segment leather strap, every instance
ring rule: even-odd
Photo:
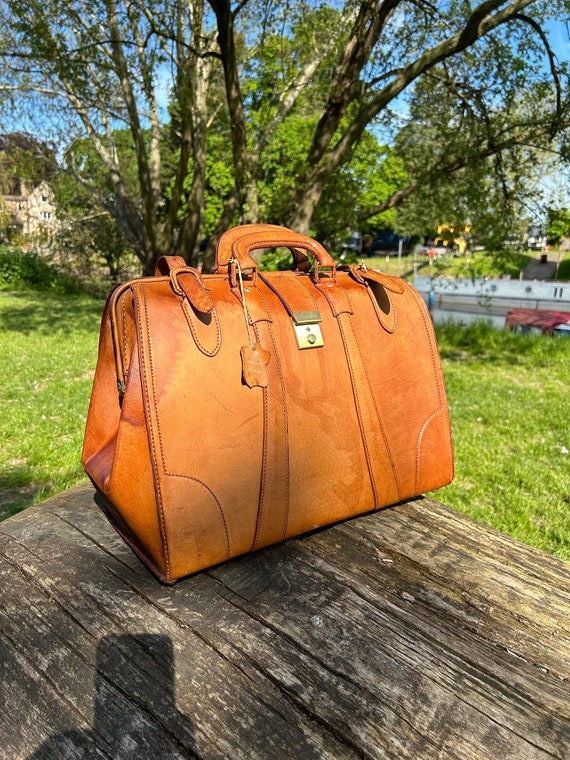
[[[187,265],[186,261],[181,256],[161,256],[158,260],[155,267],[154,274],[156,276],[169,276],[172,270],[186,267]]]
[[[354,402],[361,433],[361,437],[376,506],[378,507],[386,503],[395,503],[401,500],[395,465],[384,429],[383,423],[371,388],[369,378],[361,354],[351,315],[347,313],[340,313],[337,319],[344,347],[353,390]]]

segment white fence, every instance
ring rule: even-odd
[[[448,320],[467,323],[477,320],[484,319],[503,329],[507,312],[514,308],[521,308],[570,312],[570,282],[519,281],[506,279],[479,279],[461,278],[451,279],[440,276],[433,277],[415,276],[414,285],[429,306],[434,322],[438,322]]]

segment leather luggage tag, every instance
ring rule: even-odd
[[[243,380],[248,387],[267,387],[268,383],[267,366],[272,355],[259,344],[255,343],[247,346],[242,346],[240,350],[242,362],[242,374]]]

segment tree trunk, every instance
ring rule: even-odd
[[[193,178],[192,187],[187,200],[187,209],[173,253],[182,257],[191,265],[196,265],[202,231],[205,199],[207,151],[206,141],[207,131],[207,99],[209,79],[212,71],[211,58],[205,57],[201,49],[190,54],[190,69],[187,86],[183,89],[189,95],[186,107],[188,112],[187,117],[190,126],[193,160]],[[205,40],[203,25],[203,4],[194,3],[192,7],[192,25],[196,40]]]
[[[235,39],[234,14],[232,13],[229,0],[209,0],[216,15],[218,31],[218,39],[224,72],[226,95],[231,125],[231,137],[240,219],[241,223],[254,223],[258,221],[259,212],[256,168],[258,160],[258,155],[251,155],[248,148],[246,118],[240,86]]]

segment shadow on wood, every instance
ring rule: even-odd
[[[235,560],[167,587],[157,582],[119,538],[96,505],[92,488],[85,484],[0,523],[0,757],[10,760],[65,757],[161,759],[186,758],[473,758],[567,758],[570,741],[570,569],[566,563],[519,544],[425,498],[407,502]]]

